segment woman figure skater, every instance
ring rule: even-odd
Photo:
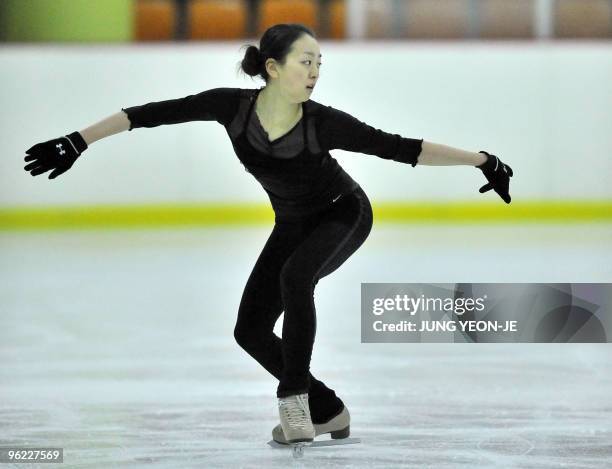
[[[182,98],[128,107],[81,131],[35,145],[27,151],[25,170],[36,176],[50,170],[49,179],[53,179],[66,171],[91,143],[121,131],[194,121],[217,121],[225,127],[240,162],[267,192],[275,214],[274,227],[249,277],[241,299],[234,335],[239,345],[279,381],[277,392],[280,423],[273,430],[273,439],[280,443],[310,442],[318,435],[330,432],[332,439],[349,437],[350,416],[347,408],[334,391],[312,375],[309,370],[316,328],[314,289],[318,281],[336,270],[364,243],[372,228],[372,210],[365,192],[339,165],[329,152],[332,148],[363,153],[412,165],[471,165],[481,169],[488,182],[480,190],[481,194],[493,188],[506,203],[510,203],[509,182],[513,170],[495,156],[484,151],[474,153],[381,131],[340,110],[311,101],[310,97],[319,78],[321,53],[313,31],[300,24],[277,24],[264,32],[259,47],[249,46],[240,64],[243,72],[251,76],[259,76],[267,83],[260,89],[216,88]],[[276,321],[284,311],[282,339],[273,333]]]

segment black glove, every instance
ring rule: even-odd
[[[76,131],[68,135],[37,144],[26,150],[27,156],[23,159],[27,162],[34,161],[23,168],[27,171],[31,171],[31,175],[34,176],[41,174],[49,170],[53,169],[48,178],[53,179],[65,172],[73,165],[76,160],[88,147],[80,133]]]
[[[487,160],[482,164],[475,167],[481,170],[489,182],[480,188],[478,192],[483,193],[493,189],[508,205],[511,201],[511,197],[509,194],[509,178],[513,176],[513,172],[510,166],[503,163],[497,156],[489,154],[485,151],[479,151],[487,156]]]

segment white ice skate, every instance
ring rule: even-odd
[[[328,433],[331,435],[331,439],[336,440],[349,438],[350,432],[350,415],[348,410],[345,405],[340,413],[330,419],[326,422],[319,424],[314,424],[315,433],[315,437]],[[277,443],[287,445],[288,443],[284,435],[281,425],[279,423],[272,431],[273,440]]]
[[[308,393],[287,396],[278,399],[278,404],[280,420],[282,429],[286,442],[293,447],[294,457],[301,457],[303,454],[303,447],[312,442],[315,436],[315,431],[311,419],[308,400]]]

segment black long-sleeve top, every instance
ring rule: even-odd
[[[246,170],[253,175],[268,193],[277,220],[303,217],[323,209],[340,195],[352,192],[358,185],[328,152],[333,149],[339,149],[368,154],[416,166],[417,158],[421,151],[423,139],[404,138],[397,134],[390,134],[364,123],[347,113],[311,100],[303,102],[303,117],[288,133],[270,142],[254,110],[255,100],[259,89],[215,88],[181,98],[149,103],[121,109],[127,114],[131,124],[129,130],[195,121],[216,121],[224,126],[230,138],[236,154]]]

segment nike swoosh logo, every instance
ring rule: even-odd
[[[339,195],[335,198],[334,198],[332,202],[334,202],[340,198],[342,196],[340,195]]]

